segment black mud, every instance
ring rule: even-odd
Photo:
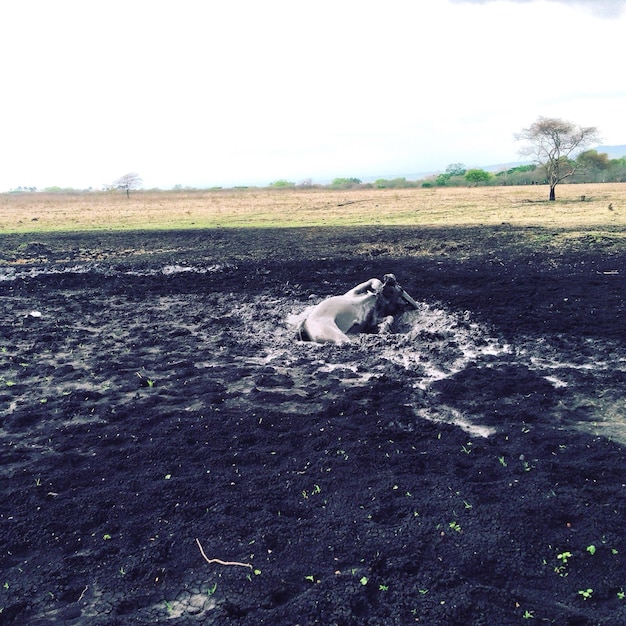
[[[167,233],[86,241],[65,238],[7,244],[0,285],[0,624],[306,624],[493,625],[537,623],[581,625],[626,623],[626,384],[626,256],[608,251],[582,250],[532,252],[502,245],[493,254],[452,254],[453,233],[446,232],[444,250],[421,255],[418,244],[404,245],[401,230],[376,246],[360,235],[306,255],[308,230],[291,235],[282,258],[277,233],[244,239],[241,233],[210,235]],[[297,343],[287,320],[313,302],[390,271],[422,306],[389,336],[359,336],[346,348]],[[209,558],[238,564],[207,563],[199,546]]]

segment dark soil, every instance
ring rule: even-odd
[[[566,248],[530,246],[527,233],[505,230],[412,232],[408,229],[229,231],[2,237],[0,241],[0,624],[183,624],[498,625],[536,623],[572,625],[626,624],[626,254],[610,242],[578,242]],[[422,308],[402,319],[392,335],[358,335],[347,348],[297,342],[288,320],[315,301],[391,271]],[[207,563],[205,556],[239,564]]]

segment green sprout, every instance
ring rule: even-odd
[[[564,566],[568,563],[568,559],[572,557],[573,555],[571,552],[567,551],[564,552],[559,554],[557,554],[557,559],[561,560]]]
[[[582,596],[584,600],[587,600],[591,599],[593,593],[593,589],[589,588],[587,589],[580,590],[579,589],[578,594]]]
[[[561,553],[557,554],[557,559],[561,561],[562,565],[558,566],[554,568],[555,573],[556,573],[563,577],[567,575],[566,568],[569,558],[573,557],[572,552],[566,551]]]
[[[586,550],[590,555],[594,555],[596,551],[596,546],[592,544],[588,546],[587,546]]]

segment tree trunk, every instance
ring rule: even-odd
[[[552,186],[550,186],[549,201],[555,201],[555,186],[550,185]]]

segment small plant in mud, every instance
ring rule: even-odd
[[[208,589],[207,588],[207,593],[208,597],[210,597],[215,594],[215,593],[217,589],[217,583],[214,583],[213,586]]]
[[[146,385],[149,389],[150,388],[154,387],[155,383],[155,380],[148,378],[147,378],[140,373],[142,372],[136,372],[136,374],[140,381],[140,385],[145,387]]]
[[[499,456],[498,459],[499,463],[504,467],[507,467],[508,464],[507,463],[504,456]]]
[[[321,492],[321,488],[318,484],[314,484],[313,488],[309,493],[305,490],[302,491],[302,497],[307,500],[310,496],[317,495]]]
[[[460,533],[461,531],[462,533],[462,529],[459,523],[455,521],[453,521],[449,523],[449,527],[453,530]]]
[[[586,588],[588,589],[583,589],[578,591],[578,594],[582,596],[585,601],[591,599],[593,594],[593,589],[591,588]]]
[[[588,546],[587,546],[586,550],[590,555],[594,555],[596,552],[596,546],[592,544]]]
[[[570,551],[564,551],[564,552],[557,554],[557,559],[562,563],[554,568],[555,573],[556,573],[563,577],[567,576],[568,574],[566,570],[566,567],[569,560],[573,555]]]
[[[618,599],[624,601],[622,600],[626,599],[626,593],[622,587],[616,594]]]
[[[525,610],[522,616],[523,619],[533,619],[534,617],[534,613],[533,611]]]
[[[571,552],[567,551],[557,554],[557,559],[561,560],[564,565],[565,565],[569,562],[568,561],[573,555]]]

